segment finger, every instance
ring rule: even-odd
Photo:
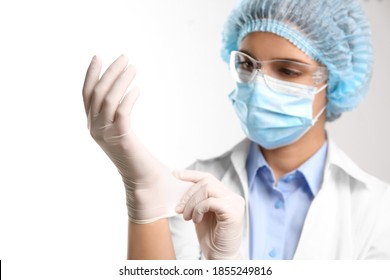
[[[189,188],[182,197],[180,201],[177,205],[175,209],[176,212],[180,214],[184,213],[184,210],[187,205],[189,200],[191,199],[196,192],[198,192],[204,183],[205,182],[198,182]]]
[[[130,116],[134,105],[139,96],[140,92],[139,87],[135,87],[127,93],[124,97],[122,101],[119,105],[114,117],[116,123],[120,129],[119,133],[122,134],[127,132],[131,126],[131,118]]]
[[[82,91],[84,104],[85,111],[87,116],[90,108],[91,99],[93,91],[95,87],[99,80],[99,77],[101,69],[101,60],[98,56],[94,56],[90,64],[86,73],[86,74]]]
[[[196,183],[202,180],[203,179],[209,178],[213,178],[213,176],[211,174],[204,172],[193,170],[180,170],[182,171],[175,170],[173,173],[174,176],[181,180],[191,182]]]
[[[203,219],[204,215],[209,212],[220,212],[219,210],[221,207],[221,202],[217,200],[219,199],[213,198],[209,198],[207,199],[202,201],[194,207],[192,215],[192,219],[195,224],[196,224],[200,223]]]
[[[211,212],[215,214],[217,221],[224,221],[230,217],[235,216],[236,212],[232,212],[236,205],[232,205],[230,201],[225,199],[211,197],[202,201],[195,206],[192,213],[192,220],[196,223],[200,223],[202,220],[205,214]]]
[[[133,80],[136,74],[136,70],[134,66],[128,66],[125,70],[114,83],[111,88],[109,92],[105,97],[102,106],[100,114],[102,114],[103,119],[107,121],[108,120],[113,122],[115,117],[115,113],[117,109],[120,104],[121,99],[123,98],[126,91],[130,84]]]
[[[192,189],[189,194],[185,195],[183,200],[184,206],[183,212],[183,216],[185,220],[189,220],[193,217],[193,212],[196,206],[203,201],[211,197],[214,197],[213,192],[210,190],[214,187],[213,186],[206,183],[203,183],[199,182],[199,183],[193,186]]]
[[[100,80],[96,85],[93,91],[91,102],[91,106],[92,116],[95,116],[101,112],[102,102],[114,83],[121,74],[125,69],[127,65],[128,59],[126,56],[122,55],[116,59],[109,67],[105,72]]]

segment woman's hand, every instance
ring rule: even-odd
[[[176,210],[178,213],[182,213],[185,220],[193,220],[196,226],[197,233],[201,248],[207,259],[239,259],[240,255],[239,251],[240,247],[245,207],[245,201],[241,196],[229,190],[218,180],[210,174],[197,171],[185,170],[178,172],[174,172],[175,176],[182,180],[194,183],[194,185],[186,192]]]
[[[134,66],[128,66],[128,58],[122,55],[110,65],[100,79],[101,61],[97,56],[93,58],[86,75],[83,90],[84,107],[88,118],[88,125],[91,135],[116,166],[123,179],[125,185],[129,220],[134,223],[149,223],[161,218],[171,216],[176,214],[174,210],[175,206],[187,189],[188,184],[178,180],[172,175],[170,170],[153,157],[142,144],[131,129],[131,113],[133,106],[139,95],[139,88],[134,88],[126,93],[127,89],[135,77],[136,71]]]

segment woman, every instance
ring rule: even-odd
[[[172,172],[147,152],[130,128],[130,112],[139,91],[135,89],[123,96],[135,74],[134,67],[127,67],[127,59],[123,56],[117,59],[99,80],[101,64],[99,58],[94,58],[88,70],[83,91],[85,108],[89,119],[91,134],[115,164],[121,174],[125,185],[129,218],[129,259],[167,258],[248,259],[390,259],[390,220],[386,217],[390,209],[390,189],[386,184],[360,170],[336,145],[326,133],[325,123],[336,119],[344,112],[355,108],[367,91],[372,71],[372,52],[369,26],[357,0],[338,1],[244,0],[230,14],[223,33],[223,59],[230,64],[230,70],[237,83],[236,88],[229,96],[247,138],[229,151],[217,158],[197,162],[186,171]]]

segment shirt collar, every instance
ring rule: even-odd
[[[326,140],[325,142],[318,151],[299,167],[298,166],[297,170],[302,173],[314,197],[320,189],[322,183],[325,164],[327,153],[327,148],[328,144]],[[265,166],[271,171],[271,168],[270,168],[257,144],[253,142],[251,142],[247,158],[247,170],[249,187],[252,186],[256,176],[257,170]],[[291,174],[295,172],[295,170],[290,173]]]
[[[298,168],[298,169],[304,176],[314,196],[316,196],[321,186],[323,178],[325,164],[326,160],[328,143],[326,140],[325,142],[318,151]]]

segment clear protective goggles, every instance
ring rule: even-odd
[[[291,83],[310,86],[317,86],[327,80],[328,74],[326,67],[322,66],[310,65],[305,63],[288,60],[276,60],[260,61],[256,60],[247,54],[239,51],[232,51],[230,58],[230,70],[236,82],[247,84],[254,82],[256,77],[260,73],[264,74],[262,76],[267,84],[272,90],[272,82],[266,80],[271,78]]]

